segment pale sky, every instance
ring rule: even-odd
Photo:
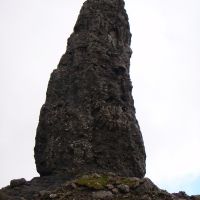
[[[135,101],[136,113],[143,135],[147,156],[147,176],[161,188],[173,192],[184,190],[190,194],[200,194],[200,161],[199,157],[200,147],[200,96],[199,92],[200,80],[200,11],[200,0],[125,0],[131,26],[133,55],[131,62],[131,77],[133,84],[133,96]],[[33,155],[35,134],[38,122],[40,109],[45,100],[45,95],[50,74],[57,65],[66,48],[67,39],[72,32],[75,23],[80,9],[84,0],[0,0],[0,89],[1,93],[0,104],[1,108],[0,117],[0,187],[8,185],[11,179],[24,177],[28,180],[37,175]]]

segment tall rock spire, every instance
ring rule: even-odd
[[[45,104],[41,108],[39,123],[36,136],[35,155],[37,170],[41,175],[60,174],[64,173],[72,176],[80,173],[95,172],[114,172],[120,175],[142,177],[145,175],[145,162],[146,156],[142,137],[138,123],[135,116],[134,102],[131,94],[132,86],[129,74],[131,51],[130,47],[131,35],[128,21],[128,17],[124,8],[124,0],[87,0],[83,5],[73,32],[68,40],[67,51],[62,57],[58,65],[51,75],[47,91]]]

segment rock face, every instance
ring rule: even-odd
[[[135,116],[134,102],[131,94],[132,90],[132,86],[129,74],[130,58],[132,53],[130,48],[131,36],[127,15],[124,6],[124,0],[87,0],[83,5],[73,32],[68,40],[67,51],[62,57],[57,68],[51,75],[47,91],[45,104],[41,108],[39,123],[36,136],[35,155],[37,170],[41,176],[55,174],[67,174],[71,176],[82,173],[93,172],[114,172],[119,175],[141,177],[145,176],[145,162],[146,156],[142,137],[138,123]]]

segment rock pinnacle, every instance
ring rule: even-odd
[[[113,172],[116,174],[124,176],[133,176],[141,178],[145,175],[145,161],[146,157],[141,131],[135,116],[134,102],[132,96],[132,86],[129,74],[131,51],[130,46],[131,40],[131,36],[128,17],[124,8],[124,0],[87,0],[83,5],[76,23],[73,32],[68,40],[67,49],[65,53],[62,57],[56,69],[52,72],[46,95],[46,101],[41,109],[39,122],[36,135],[35,158],[37,170],[41,176],[57,174],[66,174],[70,176],[92,172]]]

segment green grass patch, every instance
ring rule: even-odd
[[[76,180],[75,183],[81,186],[84,186],[89,188],[98,190],[103,189],[104,189],[106,185],[107,185],[109,180],[108,176],[103,175],[98,177],[94,176],[90,175],[92,176],[84,176]]]

